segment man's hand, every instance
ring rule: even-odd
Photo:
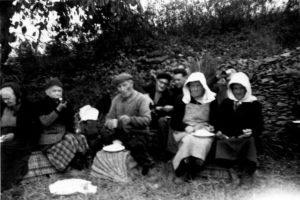
[[[252,129],[243,129],[243,134],[237,137],[240,138],[246,138],[251,136],[252,134]]]
[[[119,120],[125,125],[130,123],[131,121],[130,117],[127,115],[123,115],[119,117]]]
[[[169,112],[173,110],[173,106],[169,105],[165,105],[167,106],[162,107],[162,110],[166,112]]]
[[[222,131],[218,131],[216,134],[216,136],[217,138],[222,140],[227,139],[229,139],[229,137],[221,132]]]
[[[110,119],[105,122],[105,126],[109,129],[113,129],[117,127],[118,120],[116,119]]]

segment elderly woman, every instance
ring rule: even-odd
[[[38,141],[39,131],[38,118],[34,114],[34,105],[21,98],[21,92],[18,84],[11,82],[2,85],[0,89],[1,103],[1,117],[0,121],[1,133],[1,191],[11,188],[13,185],[18,183],[27,172],[28,168],[28,160],[32,150]]]
[[[62,172],[66,170],[70,164],[74,159],[76,155],[84,158],[84,155],[88,149],[88,145],[85,137],[79,134],[75,134],[74,125],[74,112],[71,105],[63,99],[63,86],[61,82],[57,79],[52,79],[47,82],[45,89],[46,97],[40,102],[39,107],[39,119],[42,125],[42,133],[40,138],[39,143],[41,150],[45,153],[49,160],[51,164],[55,167],[57,171]],[[82,166],[73,165],[70,167],[82,169]]]
[[[242,184],[247,180],[253,180],[252,176],[256,169],[257,161],[257,150],[256,141],[258,141],[258,136],[261,134],[263,126],[262,109],[260,104],[255,96],[253,96],[249,79],[243,72],[239,72],[232,75],[231,79],[228,84],[227,94],[228,98],[224,100],[220,107],[220,111],[216,129],[219,130],[216,135],[218,139],[216,149],[216,159],[217,159],[228,166],[238,165],[238,169]]]
[[[203,164],[212,145],[213,141],[213,127],[210,122],[213,116],[211,115],[214,103],[212,103],[215,99],[215,94],[208,88],[204,74],[196,71],[189,76],[183,87],[183,97],[177,99],[177,102],[174,107],[174,112],[171,121],[171,126],[174,131],[174,140],[179,143],[179,148],[173,160],[173,166],[175,170],[175,174],[179,177],[187,178],[190,175],[195,175],[199,170]],[[201,136],[194,134],[199,130],[206,133],[206,135]],[[178,178],[174,180],[181,180]]]

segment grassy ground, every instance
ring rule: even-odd
[[[1,199],[30,199],[46,200],[50,199],[77,200],[86,200],[90,199],[105,200],[109,199],[118,200],[146,200],[150,199],[159,200],[168,200],[175,199],[180,200],[187,199],[192,200],[196,199],[213,200],[266,200],[270,199],[274,200],[279,199],[289,200],[300,199],[300,160],[288,161],[276,161],[263,158],[261,162],[262,164],[256,174],[253,186],[247,186],[237,187],[236,183],[214,178],[207,178],[199,177],[195,180],[181,185],[177,185],[173,183],[173,173],[167,170],[164,163],[160,163],[153,169],[155,180],[153,177],[137,176],[133,182],[126,184],[120,184],[89,177],[89,171],[87,170],[75,177],[90,180],[97,186],[97,193],[85,195],[81,194],[77,194],[66,196],[57,196],[50,194],[48,186],[58,180],[73,177],[69,174],[63,175],[54,175],[49,178],[44,177],[23,181],[21,185],[3,193]]]

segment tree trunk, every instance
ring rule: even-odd
[[[3,0],[5,1],[0,1],[0,31],[1,29],[0,36],[0,40],[1,46],[0,50],[1,66],[6,61],[10,52],[11,48],[9,45],[9,41],[10,35],[9,31],[10,23],[10,19],[12,16],[14,12],[13,11],[13,4],[12,6],[13,0]]]

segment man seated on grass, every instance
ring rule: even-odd
[[[159,142],[159,151],[157,153],[160,158],[164,160],[168,158],[166,150],[167,144],[168,135],[169,131],[168,118],[171,114],[173,110],[173,103],[172,96],[169,90],[169,85],[172,78],[170,74],[165,72],[157,74],[156,78],[155,83],[147,86],[144,90],[149,96],[152,100],[151,109],[152,122],[151,127],[152,130],[157,131],[157,138]]]
[[[117,88],[118,94],[113,98],[111,106],[106,119],[105,126],[109,129],[113,131],[112,135],[106,138],[106,142],[111,142],[117,139],[121,141],[127,150],[130,150],[132,156],[138,164],[138,165],[142,167],[142,174],[144,175],[148,174],[149,169],[153,166],[153,162],[149,155],[147,146],[149,142],[148,140],[149,126],[151,122],[150,99],[145,95],[141,93],[136,91],[133,87],[134,83],[132,75],[125,73],[121,73],[112,81]]]

